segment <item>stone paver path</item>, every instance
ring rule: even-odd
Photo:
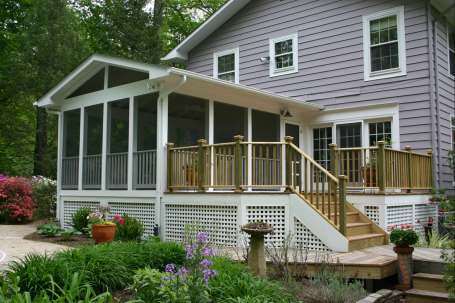
[[[0,272],[6,269],[5,265],[9,262],[23,257],[30,252],[37,252],[42,254],[47,253],[52,253],[57,250],[68,249],[64,246],[50,243],[33,241],[22,239],[26,236],[36,231],[37,223],[31,223],[26,225],[0,225]]]

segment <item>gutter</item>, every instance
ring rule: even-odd
[[[431,133],[431,149],[436,152],[437,146],[436,141],[437,137],[435,109],[436,105],[435,94],[435,85],[437,84],[432,82],[435,80],[434,71],[435,73],[435,60],[434,62],[435,57],[431,58],[431,42],[432,44],[431,36],[432,32],[431,11],[431,5],[430,0],[427,0],[427,19],[428,25],[427,23],[428,33],[428,52],[430,67],[430,111]],[[436,182],[437,178],[437,173],[435,169],[433,169],[433,178],[435,184]],[[439,154],[438,152],[438,165],[439,163]],[[434,45],[433,47],[433,54],[434,52]]]
[[[186,76],[202,81],[219,85],[221,85],[246,92],[281,101],[307,107],[309,109],[320,111],[324,110],[326,108],[324,106],[299,100],[269,92],[251,87],[222,80],[192,72],[175,68],[171,68],[169,73],[182,76]]]

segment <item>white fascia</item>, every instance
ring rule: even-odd
[[[161,59],[165,61],[186,65],[188,58],[188,53],[227,21],[252,0],[229,0],[197,28],[186,38],[182,41]]]

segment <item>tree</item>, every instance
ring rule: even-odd
[[[23,23],[19,25],[14,40],[15,50],[8,55],[7,62],[2,68],[2,72],[9,80],[5,89],[10,103],[9,110],[3,113],[3,123],[7,123],[12,132],[13,137],[5,135],[12,142],[20,142],[17,147],[23,149],[23,155],[33,154],[33,173],[37,175],[55,175],[56,171],[57,121],[56,117],[47,114],[44,108],[37,108],[31,105],[46,93],[83,60],[89,54],[89,50],[81,32],[74,14],[68,7],[66,0],[32,0],[29,7],[24,13]],[[12,115],[17,108],[17,115]]]

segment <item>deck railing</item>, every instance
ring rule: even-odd
[[[135,180],[133,180],[133,189],[152,189],[156,188],[156,169],[157,165],[156,160],[156,150],[148,150],[146,151],[140,151],[134,152],[133,161],[134,159],[134,165],[135,173],[134,171]]]
[[[127,189],[128,179],[128,151],[123,153],[116,153],[107,155],[107,189]]]
[[[205,192],[208,188],[217,189],[232,189],[236,192],[241,192],[245,189],[250,187],[255,190],[266,189],[283,189],[287,192],[294,192],[330,222],[334,227],[339,229],[342,234],[346,235],[346,180],[344,176],[335,177],[300,150],[292,143],[292,137],[285,137],[286,142],[242,142],[244,136],[236,136],[234,143],[211,144],[207,145],[205,140],[198,140],[199,146],[173,148],[173,143],[168,143],[167,160],[168,171],[167,182],[167,190],[172,191],[180,189],[196,189],[200,192]]]
[[[406,189],[409,193],[414,189],[429,189],[433,184],[433,175],[432,171],[433,163],[432,151],[428,151],[427,155],[412,152],[412,147],[406,146],[404,151],[386,148],[384,141],[379,141],[378,146],[362,148],[336,148],[337,144],[330,144],[331,154],[331,172],[336,175],[342,174],[347,176],[347,189],[379,189],[379,192],[383,192],[387,189]]]
[[[83,159],[83,189],[101,189],[101,184],[102,162],[102,155],[92,155],[90,156],[84,156]]]
[[[63,158],[62,161],[62,189],[78,189],[79,164],[79,158],[78,156],[76,157],[71,157]]]

